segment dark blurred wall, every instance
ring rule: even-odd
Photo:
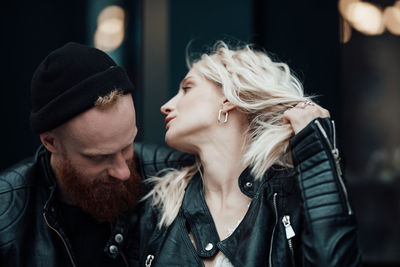
[[[328,1],[308,0],[304,1],[288,0],[271,1],[259,0],[253,0],[254,18],[254,33],[256,43],[263,47],[279,60],[286,62],[289,66],[297,75],[304,84],[305,93],[309,95],[317,95],[316,101],[329,110],[335,119],[339,119],[335,112],[340,109],[338,64],[339,43],[338,40],[338,14],[336,1]]]
[[[361,247],[363,251],[365,261],[374,263],[378,266],[385,266],[384,263],[395,263],[400,264],[400,221],[400,74],[400,36],[393,35],[388,32],[378,36],[364,36],[353,29],[351,38],[348,43],[341,45],[340,53],[341,69],[341,96],[344,108],[340,109],[344,130],[342,143],[346,158],[346,171],[359,223]]]
[[[0,98],[1,130],[2,149],[0,165],[1,170],[34,153],[39,144],[39,138],[30,130],[29,115],[31,107],[30,100],[30,82],[32,74],[38,65],[49,52],[59,47],[68,41],[85,42],[85,27],[86,1],[76,0],[62,0],[58,1],[42,0],[40,1],[8,1],[1,17],[3,30],[2,46],[2,86]]]
[[[142,91],[142,99],[141,103],[143,107],[143,112],[142,116],[143,122],[142,127],[137,129],[142,133],[144,142],[163,143],[163,139],[165,126],[164,119],[159,110],[160,107],[167,97],[169,76],[168,78],[169,47],[169,1],[163,0],[148,0],[143,2],[143,8],[142,45],[141,54],[142,58],[141,63],[141,81],[142,86],[138,89]]]
[[[195,52],[205,51],[205,48],[213,45],[215,41],[222,39],[231,39],[231,41],[235,39],[245,42],[252,42],[252,5],[251,1],[234,0],[225,0],[215,1],[211,0],[197,1],[173,0],[170,6],[170,56],[169,71],[170,75],[169,92],[170,97],[174,95],[178,90],[179,84],[186,74],[188,70],[186,66],[185,55],[186,48],[191,41],[190,49]]]

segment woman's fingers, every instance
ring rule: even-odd
[[[310,101],[305,101],[297,104],[296,106],[285,111],[283,115],[283,123],[290,123],[295,133],[296,134],[304,128],[313,120],[319,117],[323,118],[330,117],[329,111],[314,103]]]

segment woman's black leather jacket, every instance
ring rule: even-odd
[[[248,212],[234,232],[226,240],[220,240],[213,221],[204,199],[202,181],[199,175],[195,176],[188,185],[180,211],[174,222],[167,228],[157,228],[159,212],[151,206],[150,201],[143,203],[136,239],[140,242],[133,257],[137,266],[204,266],[202,259],[213,257],[219,250],[236,266],[359,266],[361,261],[357,240],[357,226],[340,169],[338,154],[334,139],[334,126],[330,119],[316,119],[290,140],[295,169],[272,166],[261,180],[254,180],[248,168],[241,174],[238,181],[241,191],[252,199]],[[190,230],[193,234],[197,249],[192,244],[188,234]]]

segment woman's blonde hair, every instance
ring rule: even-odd
[[[286,166],[291,166],[291,155],[289,149],[289,140],[294,133],[290,125],[283,122],[283,115],[286,110],[307,99],[304,95],[302,85],[299,81],[291,72],[287,64],[280,62],[273,62],[266,53],[255,50],[248,45],[234,49],[229,48],[227,44],[222,41],[217,41],[211,53],[202,55],[199,59],[193,61],[187,58],[188,68],[196,70],[209,80],[214,82],[220,87],[228,101],[232,103],[247,116],[249,123],[247,138],[249,147],[243,160],[250,163],[251,171],[256,180],[262,178],[265,172],[274,164]],[[152,205],[160,209],[161,214],[159,226],[168,226],[173,222],[179,211],[187,185],[193,176],[200,168],[198,161],[194,166],[172,171],[161,177],[154,177],[149,179],[149,183],[154,183],[154,187],[143,199],[152,198]]]

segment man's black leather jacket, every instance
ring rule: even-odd
[[[26,160],[0,173],[0,266],[14,267],[39,266],[43,267],[52,266],[78,266],[74,255],[74,251],[63,228],[61,219],[57,214],[57,209],[55,193],[57,185],[49,164],[49,154],[42,145],[34,157]],[[150,167],[155,170],[178,165],[168,165],[168,163],[177,163],[184,162],[183,158],[188,157],[171,149],[152,145],[135,144],[135,157],[140,159],[139,170],[145,167],[140,165],[144,163],[150,174]],[[134,226],[137,219],[136,213],[124,214],[113,227],[112,233],[108,241],[104,246],[104,254],[113,259],[121,257],[127,266],[130,266],[125,255],[130,243],[129,237],[129,230]]]
[[[248,168],[241,174],[238,181],[241,191],[252,199],[248,212],[234,232],[225,240],[220,240],[213,221],[204,199],[202,181],[198,174],[189,182],[179,214],[170,227],[157,228],[159,212],[151,206],[150,201],[144,203],[140,215],[137,240],[140,240],[136,265],[141,266],[204,266],[202,259],[214,256],[218,251],[222,251],[234,266],[351,266],[359,266],[361,261],[357,241],[357,229],[355,219],[342,178],[334,139],[334,128],[330,119],[317,119],[290,140],[295,169],[289,169],[275,166],[270,169],[261,180],[254,180]],[[187,233],[192,231],[197,250],[192,244]],[[155,171],[149,168],[150,173]]]

